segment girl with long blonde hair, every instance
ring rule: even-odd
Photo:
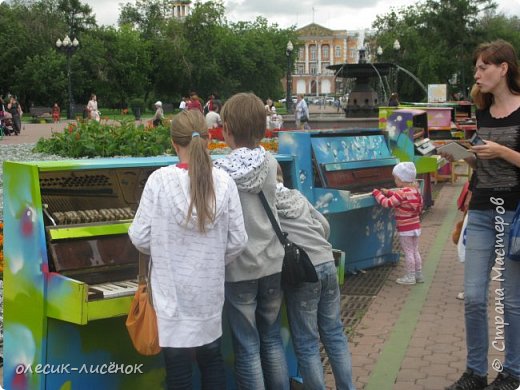
[[[179,158],[178,164],[161,168],[151,174],[145,186],[136,215],[129,229],[129,235],[133,243],[141,252],[151,255],[151,281],[153,301],[158,320],[159,340],[165,360],[167,389],[190,389],[192,381],[192,355],[196,359],[201,375],[201,389],[226,389],[225,373],[221,349],[222,326],[221,321],[224,293],[225,265],[235,259],[245,247],[247,240],[240,201],[235,183],[224,171],[214,168],[207,149],[208,132],[204,118],[198,110],[182,111],[173,118],[170,132],[173,146]]]

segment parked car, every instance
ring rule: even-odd
[[[286,100],[285,96],[284,98],[278,100],[279,103],[281,103],[285,104]],[[295,103],[297,102],[297,98],[296,96],[292,96],[292,102]]]

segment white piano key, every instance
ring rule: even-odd
[[[117,282],[110,282],[93,285],[89,286],[102,292],[104,298],[111,298],[130,295],[134,294],[137,289],[137,283],[133,281],[121,281]]]

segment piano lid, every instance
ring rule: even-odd
[[[393,182],[392,169],[398,161],[391,153],[384,135],[378,129],[378,133],[356,134],[351,136],[321,137],[315,137],[311,138],[312,149],[317,171],[323,186],[331,188],[342,189],[359,192],[366,192],[378,186],[391,184]]]
[[[383,163],[384,159],[393,158],[384,135],[380,134],[372,135],[338,136],[334,137],[315,137],[311,138],[311,142],[314,155],[318,164],[325,164],[349,162],[359,162],[364,161],[379,160]]]

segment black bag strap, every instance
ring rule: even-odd
[[[272,211],[262,190],[261,192],[260,190],[259,195],[260,199],[269,219],[276,234],[281,244],[285,247],[287,243],[286,234],[282,232],[281,228],[276,220]]]

